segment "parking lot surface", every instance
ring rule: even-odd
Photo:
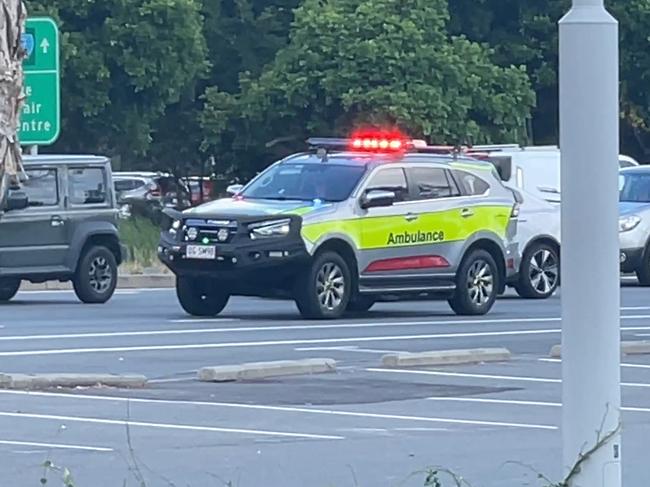
[[[550,347],[560,343],[560,296],[538,302],[505,296],[486,317],[462,318],[452,315],[445,302],[380,303],[369,313],[326,322],[302,321],[291,302],[236,298],[218,319],[193,319],[182,313],[171,290],[123,290],[104,306],[80,305],[70,292],[28,292],[0,309],[0,359],[2,372],[38,373],[51,372],[132,373],[147,375],[150,385],[141,391],[101,388],[31,392],[0,390],[0,457],[3,485],[38,485],[45,459],[71,471],[78,487],[138,485],[143,478],[148,486],[272,486],[295,487],[366,486],[423,486],[426,468],[440,466],[458,472],[474,486],[485,487],[539,485],[538,473],[560,480],[561,361],[549,358]],[[627,485],[642,485],[650,476],[650,465],[644,460],[650,428],[650,355],[622,357],[624,480]],[[233,383],[204,383],[194,380],[199,367],[301,358],[331,358],[338,361],[337,373]],[[381,366],[381,357],[389,352],[476,348],[505,346],[514,354],[508,363],[388,369]],[[650,302],[646,289],[627,284],[622,288],[621,331],[623,340],[650,340]]]

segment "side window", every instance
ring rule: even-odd
[[[120,192],[121,191],[128,191],[132,190],[136,188],[136,181],[131,179],[116,179],[114,182],[114,186],[116,191]]]
[[[454,172],[454,176],[461,188],[464,195],[481,195],[488,191],[489,187],[489,184],[474,174],[468,172],[455,170]]]
[[[409,193],[406,177],[404,170],[400,168],[391,168],[387,169],[380,169],[371,179],[365,191],[374,190],[380,190],[393,191],[396,195],[396,201],[398,202],[407,200]]]
[[[419,167],[415,167],[409,171],[416,189],[416,198],[420,200],[429,199],[433,199],[459,196],[460,193],[453,180],[450,179],[447,170],[441,168]]]
[[[107,189],[105,183],[105,174],[103,169],[99,168],[69,168],[68,173],[69,198],[71,205],[77,205],[102,204],[107,202]]]
[[[28,179],[23,184],[21,189],[24,191],[28,198],[28,203],[30,207],[36,207],[57,206],[59,201],[58,194],[58,182],[56,169],[43,169],[33,170],[27,169],[26,172]]]

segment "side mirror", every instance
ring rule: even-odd
[[[14,191],[9,194],[7,198],[5,207],[6,211],[11,211],[24,209],[29,206],[28,197],[24,192]]]
[[[234,185],[230,185],[226,188],[226,192],[231,195],[236,195],[242,190],[244,186],[241,184],[232,184]]]
[[[383,207],[392,206],[396,199],[396,195],[393,191],[377,190],[369,190],[363,197],[361,201],[361,206],[363,209],[367,209],[375,207]]]

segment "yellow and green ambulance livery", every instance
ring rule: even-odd
[[[243,187],[232,187],[232,198],[217,200],[183,212],[170,212],[170,227],[162,232],[158,257],[177,275],[177,294],[183,308],[192,315],[213,316],[222,311],[232,295],[279,297],[295,300],[304,318],[338,318],[346,312],[364,312],[381,299],[446,299],[455,313],[469,315],[488,313],[498,294],[504,290],[511,263],[507,241],[517,206],[513,192],[503,186],[492,164],[458,156],[448,148],[432,147],[399,138],[375,136],[349,139],[310,139],[310,151],[292,155],[272,165]]]

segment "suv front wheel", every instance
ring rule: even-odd
[[[73,279],[73,287],[78,298],[84,303],[90,304],[107,302],[113,295],[117,284],[117,263],[114,255],[108,248],[101,246],[92,246],[82,256],[78,266],[77,271]]]
[[[552,245],[545,243],[536,243],[526,250],[521,263],[518,281],[515,287],[516,292],[522,297],[530,299],[545,299],[551,296],[556,290],[558,286],[560,277],[559,270],[559,257],[557,249]]]
[[[208,279],[176,276],[176,293],[182,308],[190,315],[201,317],[212,317],[221,313],[226,306],[230,298],[229,294],[218,288],[216,282]]]
[[[302,316],[307,319],[333,319],[340,318],[348,307],[351,291],[351,273],[347,262],[336,252],[326,251],[316,257],[311,265],[298,280],[296,292],[296,303]]]
[[[0,280],[0,303],[10,301],[17,293],[20,287],[21,281],[18,279],[5,278]]]
[[[492,308],[497,296],[499,287],[499,279],[498,268],[494,259],[490,253],[481,249],[477,249],[470,252],[463,260],[457,273],[456,282],[456,289],[454,295],[448,302],[454,312],[459,315],[484,315]]]

